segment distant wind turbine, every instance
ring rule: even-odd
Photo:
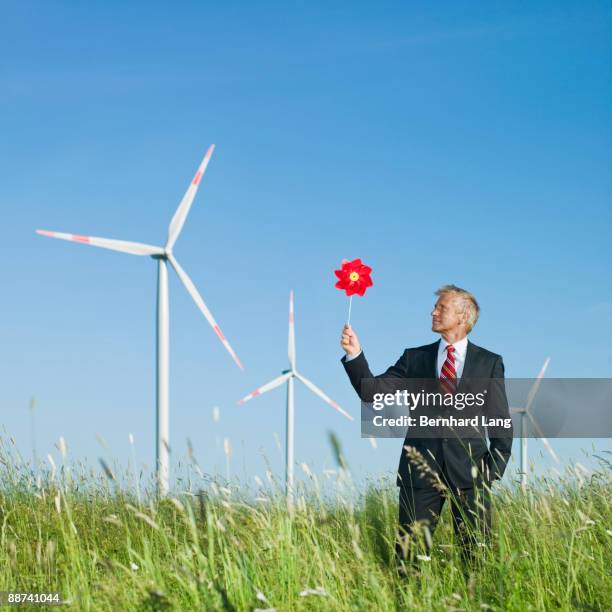
[[[169,327],[168,278],[167,261],[171,264],[181,281],[216,334],[237,365],[243,370],[242,365],[192,281],[179,264],[173,254],[173,248],[180,234],[215,147],[211,145],[207,151],[199,167],[179,205],[170,223],[166,245],[162,247],[126,241],[39,230],[35,231],[41,235],[141,256],[150,256],[158,262],[157,306],[157,340],[156,407],[157,426],[156,437],[156,465],[158,494],[164,497],[169,491],[169,400]]]
[[[521,485],[524,490],[526,488],[528,479],[528,439],[526,435],[527,431],[527,418],[531,421],[533,427],[547,450],[557,464],[561,463],[560,462],[549,441],[542,434],[541,429],[532,415],[530,410],[542,380],[544,376],[550,361],[550,357],[547,357],[536,379],[529,392],[526,405],[523,407],[511,408],[510,412],[513,414],[520,414],[521,432],[521,450],[520,457]]]
[[[286,413],[286,465],[285,482],[286,494],[289,508],[293,507],[294,455],[294,379],[300,380],[305,386],[348,419],[353,420],[352,416],[342,409],[335,401],[331,399],[322,391],[297,371],[296,364],[294,307],[293,291],[291,291],[289,301],[289,320],[288,353],[290,368],[283,371],[282,375],[263,385],[242,399],[237,403],[242,404],[256,397],[281,385],[286,382],[287,386]]]

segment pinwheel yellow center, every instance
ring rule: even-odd
[[[359,273],[355,272],[351,272],[349,277],[352,282],[359,280]]]

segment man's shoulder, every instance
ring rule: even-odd
[[[473,351],[477,352],[481,356],[493,360],[502,359],[501,355],[482,347],[477,345],[470,341],[469,342],[468,347]]]
[[[437,350],[440,341],[439,340],[432,343],[424,345],[418,347],[406,348],[405,352],[410,354],[423,353],[428,353],[434,350]]]

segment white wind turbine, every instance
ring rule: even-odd
[[[331,399],[322,391],[297,371],[296,366],[295,332],[294,315],[294,304],[293,291],[291,291],[289,301],[289,320],[288,353],[290,368],[283,371],[282,375],[258,388],[237,403],[242,404],[256,397],[281,385],[286,382],[287,386],[286,413],[286,462],[285,485],[288,507],[293,507],[294,460],[294,378],[300,380],[305,386],[348,419],[353,420],[352,416],[342,409],[335,401]]]
[[[528,474],[528,439],[525,434],[527,433],[527,418],[531,421],[533,427],[547,450],[557,464],[560,463],[559,459],[548,440],[543,436],[540,428],[530,411],[532,405],[542,380],[544,376],[550,361],[550,357],[547,357],[536,379],[529,392],[526,405],[523,407],[511,408],[510,412],[513,414],[520,414],[521,442],[520,464],[521,476],[521,485],[524,490],[527,486]]]
[[[126,241],[54,232],[43,230],[35,230],[40,235],[56,238],[141,256],[150,256],[158,262],[157,306],[157,340],[156,407],[157,426],[156,435],[156,466],[158,495],[164,496],[168,493],[169,463],[169,336],[168,276],[167,262],[169,262],[198,307],[238,366],[243,369],[242,364],[226,339],[210,311],[190,278],[178,263],[173,254],[173,248],[185,222],[203,176],[215,147],[211,145],[207,151],[193,179],[181,201],[170,223],[166,245],[162,247]]]

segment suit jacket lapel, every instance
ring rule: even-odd
[[[437,360],[440,342],[440,340],[432,344],[427,356],[426,361],[426,374],[425,379],[430,377],[436,379],[438,378],[437,367]]]
[[[477,359],[476,350],[473,344],[469,341],[468,341],[464,366],[462,374],[457,390],[459,391],[463,386],[466,379],[473,377],[477,365],[476,363]]]

